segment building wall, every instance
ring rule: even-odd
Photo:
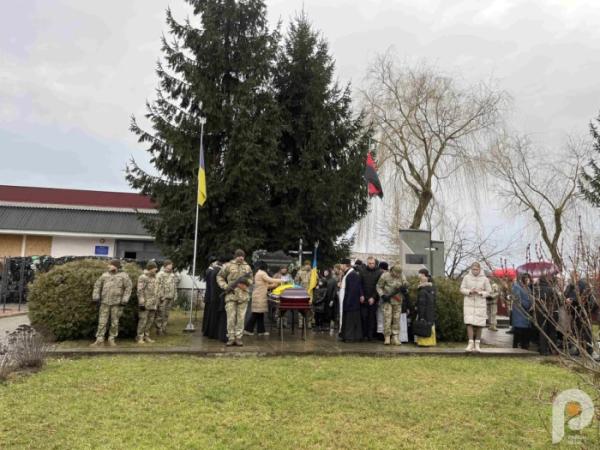
[[[21,256],[22,250],[22,235],[6,234],[0,234],[0,257],[8,257]]]
[[[116,240],[116,249],[115,256],[119,258],[125,258],[146,261],[152,259],[160,260],[164,259],[157,245],[152,241],[119,240]]]
[[[25,243],[25,256],[34,256],[51,255],[52,240],[52,236],[37,236],[27,235]]]
[[[62,236],[54,236],[52,243],[51,255],[54,257],[71,256],[101,256],[114,257],[115,242],[114,239],[102,239],[104,242],[101,243],[101,238],[86,238]],[[107,254],[103,254],[102,251],[105,248],[99,249],[100,253],[96,254],[96,247],[107,247]]]

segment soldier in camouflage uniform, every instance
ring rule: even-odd
[[[216,280],[220,288],[224,291],[225,298],[225,307],[227,318],[227,331],[228,339],[227,346],[236,345],[243,346],[242,340],[244,328],[244,324],[245,316],[249,300],[249,294],[248,289],[252,282],[252,269],[245,261],[245,251],[237,249],[233,260],[225,264],[217,275]]]
[[[129,300],[132,290],[132,284],[131,280],[127,274],[120,271],[121,265],[120,260],[111,260],[108,266],[108,270],[95,282],[92,298],[94,302],[100,302],[98,326],[96,336],[96,341],[91,345],[94,346],[103,344],[106,332],[107,326],[110,320],[110,325],[108,343],[112,346],[116,345],[115,339],[118,335],[119,320],[122,314],[123,308]]]
[[[308,292],[312,270],[312,266],[310,260],[305,260],[302,267],[298,271],[294,279],[295,283],[301,285]],[[312,311],[307,312],[308,324],[308,328],[310,328],[312,317]],[[299,313],[298,323],[301,330],[303,327],[303,316]]]
[[[402,270],[402,266],[397,262],[390,270],[382,275],[379,280],[376,288],[383,306],[384,322],[384,345],[392,344],[397,345],[401,344],[399,337],[400,333],[400,321],[402,300],[402,296],[407,288],[407,282]]]
[[[489,324],[489,331],[497,331],[497,300],[501,293],[500,285],[496,282],[494,280],[491,284],[492,291],[488,297],[486,297],[487,315],[487,320]]]
[[[170,310],[177,293],[177,287],[178,281],[177,277],[173,272],[173,262],[169,260],[165,260],[162,268],[156,277],[158,304],[156,314],[155,323],[157,330],[157,335],[161,335],[165,334]]]
[[[136,342],[140,344],[155,342],[149,337],[151,328],[154,322],[155,317],[158,304],[156,274],[158,270],[157,264],[153,261],[149,261],[143,274],[139,277],[137,287],[137,294],[139,306],[138,322]]]

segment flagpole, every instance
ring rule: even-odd
[[[199,204],[197,199],[196,204],[195,229],[194,234],[193,264],[192,271],[192,288],[190,301],[189,316],[189,321],[184,330],[184,331],[189,332],[195,331],[195,327],[192,321],[193,308],[194,302],[194,298],[196,283],[196,272],[197,250],[198,229],[199,215]],[[206,122],[206,118],[200,117],[201,132],[200,137],[200,145],[199,160],[202,154],[203,148],[203,133],[204,125]],[[199,165],[200,167],[200,160]]]

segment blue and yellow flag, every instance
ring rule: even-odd
[[[198,173],[198,196],[197,201],[200,206],[203,206],[207,199],[206,180],[204,153],[202,145],[201,144],[200,151],[200,161]]]
[[[319,247],[315,247],[312,266],[308,289],[308,292],[312,300],[313,295],[313,291],[316,286],[317,286],[318,282],[317,258],[317,248]]]

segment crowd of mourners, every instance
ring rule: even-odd
[[[513,334],[513,348],[529,349],[532,342],[536,342],[539,354],[546,355],[561,353],[577,355],[582,351],[592,356],[594,349],[593,319],[600,308],[592,288],[576,271],[571,272],[568,281],[560,274],[549,271],[534,277],[528,273],[519,273],[514,281],[508,277],[501,277],[489,280],[483,273],[479,264],[474,262],[469,272],[462,280],[461,291],[465,296],[464,314],[469,340],[467,351],[478,351],[480,347],[481,332],[488,322],[492,331],[496,331],[496,316],[498,300],[509,310],[511,328],[509,332]],[[487,299],[487,305],[482,299]]]
[[[512,298],[512,329],[514,334],[513,347],[528,349],[531,341],[537,342],[540,354],[548,355],[563,351],[575,355],[584,352],[592,356],[594,349],[593,317],[599,310],[598,302],[589,283],[574,270],[567,281],[561,275],[551,274],[543,274],[537,279],[526,273],[520,275],[511,288]]]
[[[256,261],[253,270],[245,260],[245,253],[238,249],[232,259],[226,255],[212,260],[206,274],[205,309],[202,328],[204,336],[222,341],[229,345],[243,345],[243,336],[257,333],[260,337],[269,335],[265,323],[278,327],[290,328],[295,325],[312,329],[316,333],[327,333],[337,336],[344,342],[381,341],[386,345],[399,345],[403,342],[414,342],[420,346],[436,346],[435,323],[435,300],[436,292],[429,272],[423,268],[419,273],[419,282],[415,298],[410,297],[407,281],[400,264],[392,264],[369,257],[364,265],[359,259],[353,263],[348,258],[333,267],[319,271],[316,286],[311,286],[312,267],[310,261],[306,261],[292,277],[287,266],[281,266],[272,274],[264,261]],[[292,284],[302,287],[310,293],[311,308],[309,314],[299,314],[289,311],[281,317],[278,313],[277,303],[269,292],[282,284]]]
[[[243,335],[269,336],[266,325],[287,328],[296,326],[310,328],[316,333],[328,333],[344,342],[382,342],[386,345],[400,345],[404,342],[424,346],[436,346],[436,288],[427,269],[419,269],[416,290],[410,290],[401,263],[392,264],[369,257],[365,263],[345,259],[331,268],[320,271],[315,284],[314,270],[309,260],[291,276],[288,266],[282,266],[273,274],[265,261],[258,261],[251,267],[243,250],[236,250],[233,257],[225,255],[211,261],[205,275],[206,286],[202,332],[205,337],[219,340],[230,346],[243,346]],[[592,318],[600,309],[591,287],[577,272],[572,272],[567,282],[560,274],[544,273],[537,277],[521,272],[515,281],[507,277],[488,278],[477,261],[461,280],[460,291],[464,296],[463,315],[468,337],[467,352],[480,352],[483,327],[497,332],[497,308],[499,303],[508,309],[514,348],[529,349],[530,343],[535,341],[542,356],[563,351],[573,354],[584,352],[592,356],[594,349]],[[149,337],[153,328],[159,336],[166,333],[169,312],[176,296],[178,279],[174,272],[172,262],[167,260],[159,271],[156,263],[151,260],[137,282],[138,322],[136,341],[140,344],[154,341]],[[128,275],[120,269],[120,260],[111,260],[108,269],[96,282],[92,296],[99,304],[99,319],[95,345],[103,344],[108,330],[108,343],[113,346],[118,333],[119,319],[132,292],[132,283]],[[278,287],[302,287],[310,297],[310,308],[303,314],[296,314],[292,311],[279,315],[277,296],[272,295]]]

